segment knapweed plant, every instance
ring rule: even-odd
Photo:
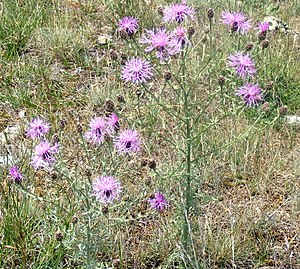
[[[3,230],[0,240],[0,268],[254,268],[268,265],[272,256],[274,266],[279,266],[278,256],[291,263],[297,251],[296,236],[289,237],[285,231],[283,252],[278,253],[274,242],[280,237],[277,226],[277,216],[282,208],[292,207],[296,213],[298,193],[293,188],[292,176],[286,175],[274,184],[275,172],[285,166],[292,170],[286,163],[286,147],[296,153],[290,129],[273,143],[275,131],[283,132],[283,117],[287,112],[288,93],[282,90],[283,85],[290,91],[299,85],[290,64],[297,66],[281,41],[286,39],[288,45],[293,44],[288,35],[280,34],[274,30],[270,18],[255,10],[256,6],[240,2],[221,1],[216,7],[194,1],[178,1],[158,4],[154,1],[80,1],[67,1],[63,3],[52,0],[44,13],[58,18],[65,9],[68,15],[63,21],[64,29],[54,20],[52,28],[40,27],[30,40],[29,36],[40,20],[38,15],[31,18],[24,37],[19,36],[10,52],[7,36],[0,36],[5,42],[0,47],[7,60],[24,52],[15,71],[13,62],[2,77],[3,83],[4,117],[10,114],[16,127],[11,135],[9,125],[0,137],[5,143],[5,155],[0,150],[0,168],[2,172],[0,223]],[[72,50],[68,50],[69,43],[61,54],[60,48],[66,39],[56,40],[66,32],[75,34]],[[274,155],[269,148],[278,145],[283,136],[290,144]],[[21,0],[15,5],[26,13],[27,4]],[[44,37],[52,46],[40,47]],[[18,113],[12,113],[8,103],[18,108]],[[276,62],[280,57],[287,60],[279,66]],[[43,58],[37,57],[34,51],[43,51]],[[30,112],[22,114],[23,105]],[[267,196],[264,207],[259,204]],[[27,39],[31,42],[25,51]],[[280,53],[274,58],[276,48]],[[289,211],[291,218],[298,219]]]
[[[222,43],[218,42],[213,33],[216,27],[220,27],[212,9],[208,9],[206,21],[209,26],[207,33],[209,40],[207,48],[193,36],[198,15],[194,8],[183,1],[182,3],[174,3],[162,8],[161,24],[150,29],[139,29],[141,36],[136,33],[138,29],[138,18],[126,17],[120,20],[118,30],[121,37],[127,39],[131,46],[131,55],[121,70],[121,78],[127,83],[135,84],[163,111],[168,114],[179,132],[177,137],[170,135],[166,138],[171,147],[178,149],[176,158],[177,162],[173,167],[174,181],[179,181],[182,223],[180,229],[184,267],[188,268],[202,266],[197,261],[196,252],[193,240],[193,227],[192,214],[198,211],[195,197],[196,192],[201,193],[202,174],[201,169],[209,160],[213,154],[221,154],[250,133],[264,113],[260,108],[266,94],[258,83],[264,79],[263,65],[255,62],[254,58],[263,53],[264,47],[253,53],[243,47],[248,33],[253,26],[251,20],[241,12],[222,11],[220,22],[229,29]],[[248,129],[246,133],[239,134],[232,142],[207,150],[201,146],[207,133],[216,132],[222,127],[222,122],[227,118],[241,117],[247,111],[257,110],[256,119],[253,119],[253,126]],[[263,22],[258,24],[257,37],[261,40],[265,40],[268,29],[268,23]],[[206,91],[206,99],[199,99],[198,91]],[[152,91],[154,87],[160,88],[158,95]],[[215,80],[219,80],[219,87],[212,86]],[[247,38],[249,42],[255,38],[255,33]],[[224,51],[225,43],[232,51]],[[228,57],[224,58],[220,51],[228,53]],[[200,66],[195,73],[194,65]],[[165,90],[170,95],[163,97]],[[268,124],[259,128],[268,128]],[[275,117],[269,124],[275,122]],[[157,177],[164,177],[158,173]]]

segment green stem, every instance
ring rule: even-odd
[[[91,247],[90,249],[91,241],[91,222],[90,209],[89,192],[89,187],[88,189],[86,185],[86,199],[87,213],[87,220],[86,233],[87,237],[86,246],[86,260],[87,268],[90,269],[91,267]]]
[[[185,129],[185,160],[186,158],[185,165],[186,163],[185,172],[186,177],[185,186],[185,196],[184,217],[183,238],[183,242],[184,250],[188,253],[189,239],[189,216],[191,204],[192,197],[191,182],[192,179],[191,174],[191,142],[192,144],[191,135],[191,119],[189,103],[189,96],[190,90],[185,86],[187,85],[186,80],[186,69],[185,60],[186,58],[183,51],[182,56],[182,84],[184,87],[184,111],[185,119],[184,117]]]

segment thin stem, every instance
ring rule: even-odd
[[[90,249],[91,241],[91,221],[90,208],[89,193],[89,189],[86,185],[86,197],[87,214],[87,219],[86,234],[87,238],[86,245],[86,258],[87,268],[90,269],[91,267],[91,247]]]
[[[182,85],[184,86],[183,91],[184,98],[184,102],[183,107],[184,105],[185,123],[185,166],[186,164],[185,171],[186,180],[185,183],[185,197],[184,216],[183,239],[183,245],[185,250],[188,251],[189,241],[189,216],[192,198],[191,183],[192,178],[191,173],[191,142],[192,144],[191,135],[191,122],[189,102],[190,92],[186,85],[186,56],[183,51],[181,55],[182,57],[182,64],[181,68],[182,74],[181,79],[182,77]]]
[[[165,111],[165,112],[183,122],[184,122],[184,118],[183,120],[181,117],[174,113],[170,111],[171,110],[162,103],[160,101],[144,84],[142,84],[145,91],[154,98],[158,105],[162,107]]]

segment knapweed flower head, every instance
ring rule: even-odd
[[[105,119],[101,117],[96,117],[92,119],[89,125],[89,129],[85,134],[85,139],[92,144],[96,145],[100,145],[104,142],[106,133],[110,133],[110,127],[109,129],[107,123],[106,119]]]
[[[243,78],[250,76],[252,77],[256,72],[255,65],[250,55],[241,53],[242,52],[238,52],[238,53],[231,55],[228,58],[228,64],[229,66],[234,68],[239,76]]]
[[[256,84],[253,84],[249,83],[239,88],[238,92],[237,90],[237,95],[242,97],[242,98],[247,106],[254,106],[258,105],[259,102],[263,100],[263,97],[261,88]]]
[[[108,128],[112,129],[110,130],[112,131],[116,131],[120,129],[119,120],[118,116],[117,115],[113,113],[113,114],[110,115],[107,119],[107,124]]]
[[[190,41],[189,41],[186,28],[182,27],[183,26],[178,26],[177,29],[176,27],[172,33],[170,44],[170,47],[174,48],[172,54],[175,54],[181,51],[185,46],[190,45]]]
[[[9,169],[9,173],[10,177],[14,180],[15,183],[21,183],[22,181],[23,176],[20,172],[18,167],[16,166],[14,166]]]
[[[123,31],[124,32],[129,36],[131,36],[135,34],[137,32],[138,28],[138,20],[136,18],[132,17],[125,17],[121,19],[120,19],[118,24],[119,28],[118,30],[121,32]]]
[[[154,198],[152,198],[148,199],[149,204],[150,202],[150,207],[159,211],[163,211],[166,207],[167,206],[167,202],[164,196],[161,192],[157,192],[154,194]]]
[[[141,142],[140,139],[138,132],[134,130],[129,129],[121,132],[119,136],[115,139],[114,144],[115,149],[121,154],[124,153],[135,153],[139,151],[140,149]]]
[[[222,12],[221,17],[221,22],[226,25],[228,25],[230,26],[232,31],[234,32],[238,32],[242,34],[246,34],[249,30],[251,28],[251,24],[250,21],[243,13],[239,12],[229,12],[225,11],[227,12]]]
[[[257,29],[259,30],[259,34],[261,34],[266,33],[269,29],[270,25],[269,22],[260,22],[259,24],[258,22]]]
[[[104,204],[112,203],[119,198],[120,194],[121,194],[122,190],[121,184],[112,176],[102,176],[94,181],[93,186],[93,194],[99,202],[103,203]]]
[[[195,10],[190,7],[184,2],[180,3],[176,3],[172,4],[171,5],[164,8],[163,13],[163,21],[167,23],[170,22],[175,22],[180,24],[181,23],[189,18],[193,19],[195,14]]]
[[[153,68],[150,63],[149,61],[138,58],[132,58],[126,62],[122,70],[122,74],[121,78],[127,82],[131,82],[136,84],[140,84],[145,83],[151,79],[153,75]]]
[[[147,46],[145,50],[147,52],[156,51],[157,56],[161,61],[166,60],[167,60],[172,53],[172,48],[170,47],[171,33],[170,33],[164,28],[159,28],[161,29],[150,30],[146,30],[146,35],[143,35],[143,36],[140,42],[143,44],[148,44],[148,48]]]
[[[257,26],[258,32],[258,36],[260,40],[264,40],[266,37],[267,31],[268,31],[270,26],[269,22],[260,22],[262,23],[258,23],[258,28]]]
[[[52,166],[55,162],[55,156],[58,152],[59,150],[59,145],[60,144],[56,143],[52,146],[47,140],[40,142],[35,148],[33,158],[31,163],[35,169],[42,168],[44,168]]]
[[[49,123],[40,118],[35,118],[29,123],[29,127],[26,132],[26,136],[31,138],[32,139],[44,137],[47,134],[51,127]]]

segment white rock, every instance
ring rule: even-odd
[[[285,120],[286,123],[288,124],[300,126],[300,116],[294,115],[286,115]]]

